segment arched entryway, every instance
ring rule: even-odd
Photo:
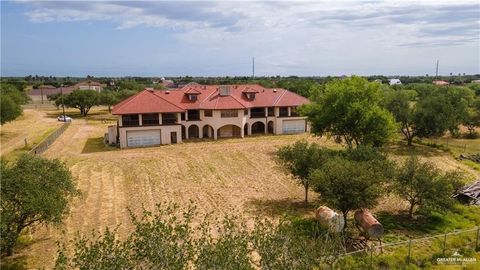
[[[218,129],[218,137],[221,138],[236,137],[240,137],[241,135],[241,128],[235,125],[225,125]]]
[[[194,125],[190,125],[192,126],[189,126],[188,131],[188,135],[189,139],[195,138],[199,138],[199,130],[198,126]]]
[[[248,136],[248,123],[245,123],[244,128],[244,136]]]
[[[205,125],[202,130],[203,138],[213,138],[214,134],[214,129],[209,125]]]
[[[273,121],[269,121],[267,127],[269,135],[270,134],[274,134],[274,125]]]
[[[252,124],[252,134],[264,134],[265,132],[265,124],[262,122],[254,122],[256,123]]]
[[[184,125],[182,125],[181,128],[181,133],[183,141],[185,138],[186,140],[186,129]]]

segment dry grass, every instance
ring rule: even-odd
[[[33,145],[36,141],[37,144],[41,138],[47,133],[52,131],[61,124],[54,118],[50,118],[46,117],[46,112],[27,109],[25,109],[23,115],[16,120],[5,124],[1,126],[0,138],[1,142],[0,151],[0,155],[4,156],[14,150],[25,146],[24,140],[26,137],[29,146]]]
[[[277,216],[286,213],[293,213],[297,215],[310,215],[310,210],[302,205],[303,189],[284,173],[275,161],[274,153],[279,146],[292,143],[299,139],[304,138],[329,147],[339,147],[331,141],[306,135],[266,136],[203,142],[196,142],[148,148],[121,150],[102,146],[99,142],[106,130],[107,125],[101,121],[105,114],[104,110],[86,119],[74,119],[73,123],[44,155],[50,158],[59,158],[66,163],[77,180],[82,196],[73,201],[71,211],[60,228],[42,228],[32,233],[34,239],[33,243],[22,250],[21,255],[28,255],[28,267],[52,267],[56,252],[56,241],[67,242],[75,237],[76,233],[87,234],[94,230],[101,230],[108,226],[118,228],[121,235],[130,229],[127,207],[138,213],[143,206],[151,210],[156,203],[170,201],[185,205],[191,202],[195,203],[201,213],[211,213],[220,216],[236,211],[246,218]],[[453,160],[448,153],[430,152],[428,147],[418,146],[426,158],[446,168],[469,168]],[[398,202],[387,199],[378,210],[398,210]],[[400,159],[405,156],[396,145],[389,150]],[[472,171],[477,177],[479,172]],[[316,197],[311,193],[312,200]]]

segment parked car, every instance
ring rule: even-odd
[[[66,116],[63,115],[61,115],[57,117],[58,121],[65,122],[71,122],[72,120],[72,118],[65,115]],[[65,117],[65,120],[64,118]]]

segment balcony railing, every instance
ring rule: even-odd
[[[137,120],[123,120],[122,122],[122,126],[127,127],[139,126],[139,121]]]
[[[157,119],[142,119],[142,125],[149,126],[155,125],[159,125],[159,120]]]
[[[265,112],[251,112],[251,113],[250,117],[253,118],[264,118],[265,116]]]

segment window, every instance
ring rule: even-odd
[[[196,94],[189,94],[188,97],[190,101],[196,101],[198,99],[198,95]]]
[[[175,124],[177,121],[177,114],[175,113],[163,113],[162,116],[162,124]]]
[[[294,116],[299,116],[299,113],[297,111],[297,107],[291,107],[291,114],[289,115]]]
[[[268,107],[268,116],[274,116],[274,107]]]
[[[238,111],[236,110],[222,110],[221,113],[221,117],[224,118],[231,118],[238,117]]]
[[[200,120],[200,111],[198,110],[189,110],[187,111],[188,115],[188,121],[193,121]]]
[[[183,111],[181,114],[181,120],[184,121],[185,121],[185,114]]]
[[[122,126],[139,126],[139,115],[137,114],[133,114],[129,115],[122,115]]]
[[[251,108],[251,118],[258,118],[265,117],[265,108],[263,107],[258,107],[256,108]]]
[[[255,98],[255,93],[245,93],[247,99],[250,100],[254,100]]]
[[[153,114],[142,114],[142,125],[158,125],[159,123],[159,114],[157,113]]]
[[[213,115],[213,111],[211,110],[204,110],[204,116],[207,117],[212,117]]]
[[[244,110],[244,115],[247,116],[249,114],[249,110],[247,109]]]
[[[280,107],[280,117],[288,117],[288,107]]]

